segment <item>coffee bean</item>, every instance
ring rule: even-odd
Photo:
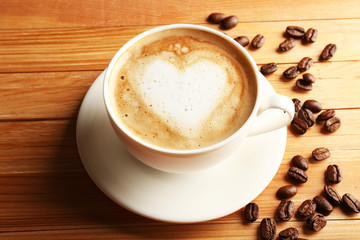
[[[316,209],[316,203],[313,201],[309,199],[303,202],[298,209],[297,214],[302,217],[307,217],[314,213]]]
[[[292,130],[296,133],[301,135],[305,133],[306,133],[306,132],[309,127],[306,122],[299,118],[300,117],[295,116],[292,121],[290,127],[291,125]]]
[[[322,110],[322,106],[318,101],[310,99],[311,100],[306,100],[303,105],[303,108],[308,109],[312,112],[315,113],[317,113],[321,111]]]
[[[295,114],[299,112],[298,111],[302,108],[302,103],[299,99],[295,98],[292,99],[292,100],[294,104],[295,110]]]
[[[300,155],[297,155],[292,158],[291,162],[293,166],[303,170],[306,171],[308,168],[308,164],[304,157]]]
[[[295,212],[294,202],[290,200],[282,200],[279,205],[277,211],[277,215],[281,221],[287,221],[291,219]]]
[[[335,111],[331,109],[327,109],[329,110],[326,110],[321,113],[317,116],[317,121],[319,122],[324,121],[331,118],[335,116]]]
[[[326,121],[324,125],[324,130],[330,133],[333,132],[334,132],[339,129],[341,125],[341,121],[340,118],[335,116],[336,117],[333,117],[327,120]]]
[[[317,195],[313,200],[316,204],[316,211],[323,214],[327,216],[328,215],[333,211],[333,207],[329,201],[324,197],[321,195]]]
[[[297,229],[292,227],[285,229],[280,232],[279,235],[279,239],[282,240],[294,240],[298,239],[299,233]]]
[[[297,183],[303,183],[307,182],[308,178],[308,177],[305,171],[299,168],[295,167],[290,167],[290,169],[288,171],[288,175],[291,179]]]
[[[289,26],[286,28],[286,32],[290,37],[299,39],[303,37],[305,34],[305,32],[304,28],[297,26]]]
[[[280,43],[279,48],[279,50],[283,52],[286,51],[287,51],[295,47],[296,44],[295,39],[291,38],[289,38],[284,41],[285,42]]]
[[[244,47],[247,47],[245,46],[249,45],[249,39],[245,36],[240,36],[233,39],[238,42],[238,43]]]
[[[331,204],[332,203],[334,205],[339,205],[341,202],[341,197],[337,191],[331,186],[329,185],[325,185],[324,190],[325,193],[327,198]]]
[[[324,147],[320,147],[315,149],[312,151],[312,156],[315,160],[319,161],[324,160],[330,157],[331,155],[330,151],[328,151],[330,150]]]
[[[331,59],[334,55],[337,49],[337,46],[334,44],[328,44],[323,50],[320,56],[320,60],[327,60]]]
[[[306,32],[304,38],[305,41],[309,43],[312,43],[316,41],[317,39],[318,34],[318,30],[317,29],[309,28]]]
[[[223,13],[212,13],[208,16],[207,20],[209,23],[218,24],[227,16]]]
[[[238,23],[239,22],[237,17],[233,15],[231,16],[229,16],[223,19],[220,23],[220,28],[224,30],[227,30],[235,27]]]
[[[310,73],[305,73],[304,75],[303,73],[303,77],[302,75],[304,81],[308,83],[315,83],[315,79],[316,80],[314,76]]]
[[[267,75],[276,71],[277,69],[277,64],[273,62],[274,63],[269,63],[262,66],[260,70],[262,74]]]
[[[342,200],[347,209],[353,211],[351,212],[359,213],[360,211],[360,201],[355,198],[352,194],[348,193],[347,193],[343,195]]]
[[[299,74],[300,73],[297,68],[298,67],[293,66],[291,67],[290,67],[283,72],[283,76],[287,79],[292,79],[296,78]]]
[[[313,214],[306,219],[307,224],[310,230],[315,231],[319,231],[325,227],[327,223],[327,222],[323,215],[319,213],[315,212]]]
[[[296,81],[296,85],[299,89],[307,91],[311,91],[313,87],[312,88],[312,83],[305,82],[303,79],[299,79]]]
[[[274,239],[276,235],[277,227],[276,223],[273,219],[269,218],[265,218],[261,221],[260,226],[260,235],[262,240],[272,240]]]
[[[302,238],[298,238],[295,240],[307,240],[309,239]]]
[[[301,135],[305,133],[306,133],[306,132],[309,127],[306,122],[299,118],[300,117],[295,116],[292,121],[290,127],[291,125],[292,130],[296,133]]]
[[[335,165],[329,165],[327,168],[326,174],[327,178],[330,183],[340,183],[343,177],[342,173],[338,165],[334,164]]]
[[[258,49],[262,47],[264,45],[265,41],[265,37],[263,35],[259,34],[255,36],[251,43],[251,46],[254,48]]]
[[[299,110],[298,115],[299,118],[303,120],[307,123],[309,127],[313,126],[315,123],[315,117],[313,113],[308,109],[306,108],[302,108],[304,109]]]
[[[277,194],[278,197],[282,199],[285,199],[290,198],[296,195],[297,191],[297,190],[296,186],[292,185],[287,185],[285,186],[284,186],[278,189]]]
[[[298,66],[297,66],[299,71],[302,72],[303,72],[309,69],[313,64],[313,59],[309,57],[306,57],[302,58],[298,64]]]
[[[245,210],[245,215],[246,219],[250,222],[253,222],[257,220],[259,216],[259,208],[257,204],[255,203],[250,203],[246,205]]]

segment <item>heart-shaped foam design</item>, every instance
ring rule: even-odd
[[[224,94],[224,87],[227,83],[227,74],[225,70],[212,61],[207,59],[202,59],[180,70],[172,63],[161,59],[160,59],[158,59],[148,64],[144,69],[141,79],[137,81],[142,98],[151,108],[157,114],[172,127],[173,127],[190,137],[196,135],[202,122],[211,114],[213,110],[221,101]]]

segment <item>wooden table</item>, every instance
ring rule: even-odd
[[[142,0],[120,1],[81,0],[77,1],[51,0],[37,1],[1,0],[0,5],[0,208],[0,239],[257,239],[259,224],[262,218],[274,217],[279,201],[274,194],[278,188],[289,183],[286,174],[293,156],[299,153],[309,160],[309,181],[299,187],[298,194],[292,198],[297,208],[303,200],[312,198],[321,193],[325,183],[324,173],[329,164],[339,164],[344,174],[344,180],[334,187],[342,194],[349,192],[360,198],[360,2],[356,0],[334,1],[311,0],[293,1],[242,0],[238,1],[191,0],[146,1]],[[313,127],[303,136],[295,136],[289,129],[286,151],[280,168],[269,186],[254,200],[260,207],[260,218],[254,223],[247,223],[243,218],[244,208],[223,218],[202,223],[181,225],[154,221],[136,215],[115,204],[97,188],[85,171],[78,154],[75,138],[76,120],[80,104],[90,85],[105,68],[116,51],[133,36],[155,26],[174,23],[188,23],[204,25],[218,29],[218,26],[206,24],[206,17],[213,12],[223,12],[229,15],[237,15],[241,22],[234,28],[225,32],[231,36],[246,35],[251,39],[258,33],[265,35],[266,43],[262,48],[256,51],[247,48],[259,66],[271,62],[278,63],[279,70],[267,77],[277,92],[299,100],[315,99],[322,103],[324,109],[335,109],[343,124],[339,130],[332,134],[322,134],[320,125]],[[328,224],[322,231],[315,233],[308,230],[302,219],[294,217],[288,222],[278,222],[278,232],[288,227],[297,227],[302,237],[310,239],[360,239],[360,214],[347,214],[337,206],[330,216],[326,217]],[[296,64],[304,56],[311,57],[316,61],[309,71],[318,78],[311,93],[298,91],[294,88],[295,80],[283,81],[280,76],[285,69]],[[289,52],[280,54],[277,50],[279,43],[284,40],[283,33],[287,25],[299,25],[305,28],[313,27],[319,30],[318,40],[313,44],[305,45],[298,41],[296,47]],[[329,148],[332,154],[330,158],[321,162],[310,161],[311,150],[323,146]],[[338,48],[334,58],[326,62],[319,62],[318,57],[327,43],[336,43]]]

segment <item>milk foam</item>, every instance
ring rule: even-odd
[[[233,49],[225,49],[219,46],[222,42],[213,41],[209,36],[198,36],[199,31],[184,30],[180,36],[173,36],[179,34],[179,29],[166,35],[150,37],[126,52],[119,59],[114,70],[112,71],[109,88],[113,92],[111,101],[118,114],[119,118],[133,134],[150,143],[164,148],[185,149],[192,149],[207,146],[222,140],[235,132],[249,116],[255,101],[255,87],[249,83],[247,73],[236,58]]]
[[[227,84],[227,75],[225,71],[213,62],[204,59],[189,66],[182,70],[177,69],[171,62],[162,60],[162,57],[156,57],[152,62],[147,59],[138,62],[139,66],[147,62],[150,63],[141,71],[137,72],[138,80],[139,92],[144,100],[149,106],[152,105],[152,109],[173,128],[175,128],[180,132],[189,137],[193,137],[199,134],[199,127],[204,120],[208,118],[214,108],[219,101],[223,93],[225,84]]]

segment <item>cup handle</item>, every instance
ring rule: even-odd
[[[285,126],[289,124],[293,118],[295,109],[294,110],[294,105],[291,99],[285,96],[278,94],[272,94],[263,97],[261,101],[259,109],[253,125],[248,135],[248,136],[252,136],[276,130]],[[279,109],[283,111],[276,110],[277,114],[271,113],[271,116],[262,117],[264,116],[268,110],[274,111],[270,109]]]

